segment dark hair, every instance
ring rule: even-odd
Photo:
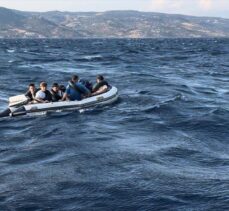
[[[31,87],[35,87],[35,84],[34,83],[30,83],[29,86],[29,87],[33,86]]]
[[[66,87],[64,85],[60,85],[59,88],[62,92],[65,92],[66,91]]]
[[[103,79],[104,81],[104,77],[101,75],[97,75],[97,79],[102,81]]]
[[[78,80],[79,79],[78,75],[73,75],[71,79],[74,81]]]
[[[46,82],[42,82],[41,81],[40,86],[45,87],[47,87],[47,83]]]
[[[58,83],[54,83],[53,82],[52,87],[59,87],[59,84]]]

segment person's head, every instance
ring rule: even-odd
[[[71,79],[73,83],[74,82],[76,82],[80,79],[79,78],[77,75],[73,75]]]
[[[42,82],[41,81],[40,86],[41,91],[46,91],[47,89],[47,83],[46,82]]]
[[[104,77],[101,75],[97,75],[96,80],[97,84],[98,83],[104,80]]]
[[[66,87],[64,85],[60,85],[59,88],[62,92],[65,92],[66,91]]]
[[[28,87],[30,92],[35,92],[35,84],[31,83],[31,85],[30,83]]]
[[[59,87],[58,83],[53,83],[52,88],[52,89],[54,92],[58,92],[59,91]]]

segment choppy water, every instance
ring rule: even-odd
[[[120,101],[113,105],[81,112],[55,113],[43,116],[5,119],[0,119],[0,210],[164,210],[229,210],[229,43],[229,39],[213,39],[209,40],[191,39],[156,40],[152,39],[138,40],[102,40],[0,40],[0,110],[7,106],[7,97],[25,92],[28,83],[34,82],[38,83],[45,79],[50,84],[54,82],[65,83],[74,72],[93,81],[97,73],[101,73],[120,90]]]

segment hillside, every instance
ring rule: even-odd
[[[88,12],[64,12],[54,11],[41,13],[35,12],[25,12],[3,8],[0,8],[0,38],[169,38],[218,37],[229,37],[229,19],[206,17],[198,17],[147,12],[129,11]]]

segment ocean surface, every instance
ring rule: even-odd
[[[108,106],[78,111],[53,113],[32,117],[0,118],[0,210],[84,210],[88,211],[145,210],[229,210],[229,39],[85,39],[80,40],[0,40],[0,110],[4,110],[7,106],[8,97],[26,92],[28,83],[34,82],[38,86],[39,82],[45,80],[50,87],[54,81],[65,85],[73,73],[83,78],[94,82],[97,74],[103,74],[108,81],[119,89],[120,99],[115,103]]]

